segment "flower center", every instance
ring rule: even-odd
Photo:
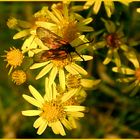
[[[44,104],[43,109],[42,107],[43,113],[40,115],[50,123],[57,121],[65,117],[65,112],[62,106],[63,105],[59,105],[61,104],[55,101],[50,101],[52,102],[48,102]]]
[[[121,43],[120,39],[119,39],[117,34],[115,33],[111,33],[113,34],[109,34],[105,37],[107,44],[107,46],[113,48],[118,48],[119,47]]]
[[[61,29],[63,36],[64,40],[69,41],[67,42],[71,42],[78,37],[78,30],[76,25],[76,21],[72,21],[68,22],[70,21],[66,21],[62,24],[64,24],[61,28]]]
[[[81,79],[81,76],[80,75],[76,75],[68,74],[66,78],[66,84],[69,89],[74,88],[78,88],[80,85],[81,80],[80,82]]]
[[[135,75],[136,79],[140,81],[140,68],[139,68],[135,71]]]
[[[24,56],[23,56],[22,52],[18,49],[12,48],[11,47],[9,52],[7,52],[6,58],[6,62],[7,60],[8,64],[15,67],[20,66],[23,61]]]
[[[53,64],[60,68],[62,68],[69,64],[71,62],[67,59],[61,59],[63,60],[56,59],[52,59],[54,60],[51,60]]]
[[[15,70],[12,74],[12,80],[16,85],[20,85],[24,83],[26,80],[26,73],[24,71],[20,70]]]
[[[9,19],[8,18],[7,25],[8,27],[12,29],[16,29],[16,28],[18,24],[18,20],[16,18],[12,17]]]

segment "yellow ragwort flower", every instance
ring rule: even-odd
[[[102,2],[103,3],[108,17],[111,17],[112,13],[114,12],[115,8],[114,2],[115,0],[87,0],[87,1],[84,6],[84,9],[87,9],[91,6],[93,6],[93,11],[96,15],[98,13],[101,7]],[[132,1],[130,0],[117,0],[119,2],[123,4],[127,5]]]
[[[87,93],[85,91],[85,90],[92,89],[96,87],[97,87],[97,85],[102,81],[100,80],[95,80],[91,79],[83,78],[83,76],[79,74],[72,74],[70,73],[66,75],[66,86],[67,90],[69,90],[79,88],[80,90],[81,91],[74,95],[76,96],[74,96],[75,100],[79,103],[81,103],[86,99]]]
[[[18,67],[16,66],[21,66],[21,65],[23,61],[24,56],[22,52],[20,50],[13,47],[12,49],[11,47],[9,51],[5,51],[6,53],[6,55],[2,56],[6,58],[4,61],[7,61],[7,66],[5,67],[11,66],[11,67],[9,71],[9,75],[11,73],[12,69]]]
[[[24,83],[25,82],[27,77],[25,72],[22,70],[15,70],[12,74],[11,76],[12,80],[16,85],[20,85]]]
[[[66,41],[70,42],[74,40],[82,34],[79,33],[86,31],[93,31],[93,28],[86,25],[89,24],[92,20],[92,18],[89,18],[85,19],[77,14],[71,13],[66,5],[64,3],[61,10],[58,7],[60,6],[52,6],[52,11],[50,11],[49,12],[48,7],[43,7],[41,10],[34,14],[33,18],[32,16],[32,21],[30,22],[19,20],[20,19],[11,18],[8,20],[7,25],[11,28],[15,28],[20,32],[16,33],[13,37],[13,39],[17,39],[24,38],[25,40],[21,48],[22,52],[25,53],[27,52],[29,57],[33,57],[34,54],[40,52],[41,50],[45,50],[49,48],[48,47],[44,45],[40,39],[39,39],[37,34],[36,33],[36,29],[39,27],[43,27],[50,30],[59,36],[60,36]],[[78,19],[75,18],[78,17]]]
[[[30,68],[31,69],[36,69],[42,67],[44,67],[39,73],[36,77],[36,79],[40,79],[41,78],[50,72],[49,77],[50,83],[51,85],[54,81],[58,73],[59,77],[59,79],[60,85],[63,90],[65,90],[65,75],[66,71],[72,74],[78,74],[87,75],[87,71],[85,70],[80,66],[75,63],[77,61],[83,61],[79,56],[75,56],[71,59],[73,60],[69,60],[68,58],[60,60],[56,58],[56,59],[49,60],[45,62],[37,63],[33,64]],[[82,55],[82,58],[86,61],[90,60],[94,57],[87,55]]]
[[[76,74],[75,75],[70,73],[68,75],[67,73],[66,80],[66,85],[68,89],[70,89],[82,87],[85,89],[90,89],[94,87],[92,86],[95,86],[99,84],[101,80],[96,80],[84,78],[82,78],[82,75]]]
[[[32,57],[34,54],[35,53],[39,52],[40,50],[48,48],[46,47],[48,46],[44,46],[42,42],[38,37],[36,34],[36,30],[38,27],[36,24],[37,21],[41,21],[44,22],[48,19],[42,16],[42,18],[40,17],[33,17],[33,20],[31,22],[23,21],[18,19],[12,18],[9,19],[7,23],[8,27],[13,28],[15,27],[18,31],[18,33],[16,33],[13,37],[13,39],[18,39],[23,38],[25,39],[23,44],[21,48],[22,52],[24,53],[28,52],[29,57]],[[12,22],[12,26],[11,24]]]
[[[18,25],[18,20],[16,18],[12,17],[10,18],[9,18],[7,22],[7,26],[11,29],[15,29],[19,27],[17,27]]]
[[[41,22],[37,22],[38,26],[40,26],[48,29],[52,31],[63,38],[65,40],[69,42],[70,42],[77,38],[80,34],[80,33],[84,32],[88,32],[93,31],[93,28],[89,26],[86,25],[92,22],[92,18],[89,18],[85,19],[76,13],[75,13],[71,11],[70,10],[67,4],[62,4],[58,3],[57,5],[51,7],[52,10],[50,12],[48,9],[47,13],[49,17],[49,20],[45,23]],[[48,24],[53,24],[55,25],[50,28],[46,23],[48,22]]]
[[[93,49],[98,49],[102,48],[107,47],[108,51],[107,50],[107,55],[103,62],[104,65],[105,63],[105,65],[109,63],[114,60],[115,64],[116,64],[118,68],[119,67],[121,66],[121,62],[119,53],[118,52],[120,49],[123,52],[127,52],[128,50],[128,46],[126,44],[126,38],[123,32],[123,28],[122,27],[124,26],[120,25],[118,28],[115,23],[109,20],[102,19],[103,23],[104,22],[106,28],[106,32],[103,35],[100,41],[96,43],[93,45]]]
[[[130,83],[129,86],[128,86],[124,89],[126,93],[127,92],[132,91],[131,94],[131,95],[135,95],[138,91],[140,88],[140,64],[135,53],[136,52],[130,51],[129,52],[125,52],[127,53],[125,54],[129,61],[132,62],[132,63],[134,67],[134,68],[125,67],[125,66],[119,68],[115,67],[112,68],[113,71],[121,74],[125,76],[121,78],[116,79],[120,82],[129,83]]]
[[[41,135],[45,130],[47,127],[51,127],[52,131],[56,134],[61,134],[62,136],[66,135],[65,131],[63,127],[64,126],[69,130],[73,128],[73,127],[70,122],[67,118],[68,117],[76,118],[83,117],[84,115],[83,110],[84,112],[85,108],[84,106],[63,104],[79,91],[77,89],[71,90],[63,94],[65,95],[61,96],[58,96],[59,94],[56,89],[56,86],[53,82],[52,86],[50,86],[48,78],[46,78],[45,81],[45,94],[43,98],[38,91],[33,87],[30,84],[29,89],[30,91],[33,96],[34,97],[31,97],[27,95],[23,95],[23,98],[33,105],[39,108],[36,110],[30,110],[22,111],[22,114],[26,116],[39,116],[39,118],[34,122],[33,126],[36,128],[38,128],[37,134]]]

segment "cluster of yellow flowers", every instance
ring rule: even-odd
[[[9,76],[11,73],[12,80],[18,85],[23,84],[28,77],[26,74],[27,67],[25,70],[22,66],[23,62],[27,60],[24,58],[33,58],[33,64],[29,68],[30,70],[35,69],[42,68],[42,69],[35,78],[37,80],[41,78],[45,78],[45,94],[43,95],[38,92],[32,85],[29,85],[29,90],[33,97],[27,95],[23,95],[23,98],[31,104],[37,107],[37,110],[30,110],[22,111],[22,114],[26,116],[40,116],[34,123],[33,126],[38,129],[37,134],[42,134],[48,126],[52,128],[52,131],[56,134],[66,135],[63,126],[64,126],[69,130],[76,128],[76,122],[77,118],[84,117],[84,113],[87,107],[80,105],[86,99],[86,90],[98,85],[102,80],[93,80],[88,73],[79,63],[92,60],[93,56],[84,54],[80,55],[84,50],[92,47],[94,51],[106,47],[108,50],[107,55],[103,62],[104,66],[113,61],[114,61],[116,65],[112,70],[123,74],[131,75],[131,77],[117,79],[121,82],[131,82],[135,80],[132,84],[129,89],[135,88],[135,92],[138,91],[137,85],[140,85],[140,72],[139,63],[133,50],[130,50],[127,45],[127,41],[122,30],[122,26],[118,26],[110,20],[101,19],[105,26],[106,30],[103,35],[104,38],[98,39],[101,40],[91,45],[90,42],[82,32],[92,32],[95,30],[90,26],[87,25],[94,20],[90,17],[86,19],[76,12],[76,8],[71,8],[67,1],[63,3],[53,4],[50,9],[44,6],[41,10],[34,14],[30,22],[20,20],[12,17],[8,20],[7,24],[9,28],[19,31],[13,37],[13,39],[23,39],[24,41],[20,49],[12,48],[6,52],[5,59],[8,63],[7,66],[10,65]],[[102,2],[104,2],[106,12],[108,17],[111,17],[115,7],[113,1],[105,0],[106,1],[98,0],[88,0],[82,8],[82,9],[86,9],[93,5],[93,11],[96,15],[100,8]],[[128,68],[122,66],[121,60],[118,51],[122,51],[124,55],[128,58],[128,60],[134,64],[135,70]],[[130,1],[119,1],[127,6]]]
[[[86,98],[86,89],[89,89],[99,84],[100,80],[93,80],[90,76],[86,70],[76,63],[78,61],[88,61],[94,58],[89,55],[80,55],[81,51],[89,46],[89,42],[87,38],[81,33],[85,32],[89,32],[93,31],[93,28],[87,25],[92,21],[92,18],[84,18],[70,9],[68,4],[57,3],[59,4],[53,4],[50,11],[48,7],[44,7],[39,11],[33,15],[31,22],[22,21],[12,17],[8,20],[7,24],[9,28],[14,29],[18,31],[13,37],[13,39],[25,39],[21,49],[11,48],[4,57],[6,57],[6,60],[11,67],[8,74],[11,74],[12,80],[18,85],[23,84],[26,80],[27,76],[25,71],[21,67],[24,61],[24,58],[33,58],[34,62],[29,69],[37,69],[43,67],[43,68],[35,78],[37,80],[45,76],[45,94],[42,96],[33,86],[29,85],[29,89],[33,97],[27,95],[23,95],[23,98],[33,105],[37,107],[37,110],[30,110],[22,111],[22,114],[26,116],[39,116],[39,118],[35,121],[33,126],[38,129],[37,134],[42,134],[45,130],[47,126],[51,127],[54,133],[57,134],[65,135],[65,131],[63,127],[64,125],[68,130],[76,128],[76,122],[77,118],[84,117],[84,112],[86,109],[85,107],[80,105]],[[17,69],[13,72],[12,71],[13,69]]]

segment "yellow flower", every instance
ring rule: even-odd
[[[66,86],[67,90],[76,89],[76,88],[80,88],[80,92],[77,93],[77,95],[76,93],[74,97],[75,99],[78,103],[82,103],[86,98],[87,94],[85,91],[85,90],[92,89],[96,87],[97,87],[97,85],[102,81],[100,80],[95,80],[91,79],[83,78],[83,76],[79,74],[74,74],[68,73],[66,76]]]
[[[36,30],[38,26],[36,24],[37,21],[41,21],[44,22],[48,19],[43,17],[41,18],[42,17],[38,18],[40,17],[37,18],[33,17],[33,20],[31,22],[23,21],[18,19],[12,18],[8,20],[7,24],[10,28],[14,28],[15,27],[19,32],[14,35],[13,38],[13,39],[17,39],[24,38],[25,40],[21,48],[22,52],[24,53],[28,52],[29,57],[32,57],[34,54],[35,53],[39,52],[40,50],[48,48],[46,47],[48,46],[44,46],[42,42],[38,37],[36,34]],[[11,21],[12,23],[14,25],[11,25]]]
[[[89,18],[85,19],[76,13],[74,13],[68,8],[67,4],[58,4],[56,5],[51,7],[52,11],[50,11],[48,10],[47,12],[49,20],[45,23],[41,22],[39,22],[35,23],[39,26],[46,28],[52,31],[63,38],[65,40],[69,42],[73,41],[75,39],[79,36],[81,32],[88,32],[93,31],[93,28],[86,25],[89,24],[91,21],[92,23],[92,18]],[[48,21],[48,24],[53,24],[55,25],[51,27],[53,28],[48,27],[48,25],[46,24]]]
[[[67,74],[66,79],[66,85],[68,89],[70,89],[82,87],[85,89],[89,89],[94,87],[92,86],[95,86],[99,84],[101,80],[96,80],[84,78],[83,79],[81,75],[77,74],[76,75],[72,74],[68,73],[70,74]]]
[[[46,6],[44,6],[41,10],[37,11],[34,15],[35,18],[40,19],[40,18],[43,19],[44,17],[45,20],[48,19],[47,10],[48,12],[48,7]]]
[[[7,26],[12,29],[15,29],[19,27],[17,27],[18,25],[18,20],[16,18],[12,17],[10,18],[9,18],[7,22]]]
[[[108,18],[109,16],[110,18],[115,9],[114,2],[112,2],[116,0],[87,0],[87,1],[84,6],[84,9],[88,9],[89,7],[93,5],[93,11],[96,15],[99,11],[102,3],[103,1],[104,5]],[[117,1],[123,4],[127,5],[132,1],[130,0],[119,0]]]
[[[45,66],[36,77],[36,79],[38,79],[42,78],[42,77],[50,72],[49,77],[50,83],[51,85],[54,81],[58,73],[59,77],[59,79],[60,85],[63,90],[65,90],[65,69],[68,72],[72,74],[78,74],[87,75],[87,71],[83,69],[83,68],[76,64],[75,61],[84,61],[78,56],[76,56],[72,58],[72,61],[67,58],[65,59],[60,60],[56,58],[56,59],[45,61],[47,62],[37,63],[33,64],[30,68],[31,69],[35,69]],[[82,58],[86,61],[91,60],[92,58],[92,56],[84,55],[82,55]]]
[[[78,89],[71,90],[64,94],[61,98],[58,96],[59,94],[56,89],[56,84],[55,86],[54,82],[52,86],[50,86],[48,78],[46,78],[45,81],[45,94],[43,98],[38,91],[33,87],[30,84],[29,89],[30,91],[33,96],[34,97],[31,97],[27,95],[23,95],[23,98],[33,105],[39,108],[36,110],[30,110],[22,111],[22,114],[26,116],[39,116],[39,118],[34,122],[33,126],[36,128],[38,128],[37,134],[41,135],[45,130],[47,127],[47,126],[51,127],[52,131],[56,134],[61,134],[62,136],[66,135],[65,131],[63,127],[64,125],[68,130],[72,129],[72,126],[70,122],[67,118],[68,116],[76,118],[83,117],[84,115],[83,110],[84,112],[85,108],[84,106],[72,105],[64,105],[64,103],[72,97],[77,91],[78,93]]]
[[[106,32],[102,37],[102,39],[98,42],[93,45],[93,49],[98,49],[106,47],[108,48],[107,55],[104,61],[103,60],[103,64],[105,64],[105,65],[109,63],[113,60],[114,60],[114,61],[118,68],[119,67],[121,66],[120,54],[119,56],[118,50],[121,50],[123,52],[127,52],[128,50],[128,46],[124,43],[126,43],[126,39],[123,32],[122,25],[120,25],[117,29],[117,26],[112,21],[103,19],[102,20],[104,23],[107,31]]]
[[[62,5],[62,9],[59,9],[58,6],[52,6],[52,12],[48,10],[48,7],[43,7],[41,10],[34,14],[33,19],[31,22],[28,22],[16,19],[9,19],[7,23],[9,27],[11,27],[12,28],[17,27],[18,33],[14,35],[13,39],[17,39],[24,38],[25,40],[21,48],[22,52],[24,53],[28,52],[28,56],[32,58],[34,54],[40,52],[41,50],[45,50],[49,48],[43,44],[36,34],[36,29],[39,27],[43,27],[50,30],[51,31],[60,36],[65,40],[69,42],[70,42],[80,36],[80,33],[86,31],[93,31],[93,27],[85,26],[92,21],[92,18],[85,19],[77,14],[71,13],[66,5],[64,5],[66,4]],[[12,23],[12,27],[10,25],[10,23]],[[78,19],[75,18],[78,17]]]
[[[131,84],[123,89],[126,93],[127,92],[133,91],[131,93],[131,95],[135,95],[138,91],[140,88],[140,65],[136,55],[133,51],[130,51],[125,54],[129,61],[132,62],[133,66],[134,64],[134,68],[124,67],[126,66],[118,68],[117,67],[113,67],[112,69],[113,71],[121,74],[125,76],[125,77],[120,78],[116,79],[120,82],[129,83]]]
[[[6,55],[2,56],[6,58],[4,61],[7,61],[7,66],[6,66],[7,68],[10,64],[11,67],[9,71],[9,75],[11,73],[12,69],[18,67],[16,66],[21,66],[21,65],[23,61],[24,56],[22,52],[20,50],[13,47],[14,48],[10,48],[10,51],[5,51],[6,53]]]
[[[22,70],[15,70],[12,74],[11,76],[12,80],[16,85],[20,85],[24,83],[25,82],[27,77],[26,78],[26,73]]]

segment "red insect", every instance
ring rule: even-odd
[[[42,27],[38,27],[36,31],[36,33],[39,38],[43,43],[46,46],[50,45],[49,46],[50,50],[47,50],[40,52],[37,54],[35,56],[36,59],[35,60],[42,62],[49,60],[58,59],[58,60],[62,60],[68,57],[69,54],[71,58],[70,52],[74,52],[80,57],[84,60],[80,55],[75,49],[75,48],[71,46],[68,42],[64,40],[59,36],[47,29]]]

